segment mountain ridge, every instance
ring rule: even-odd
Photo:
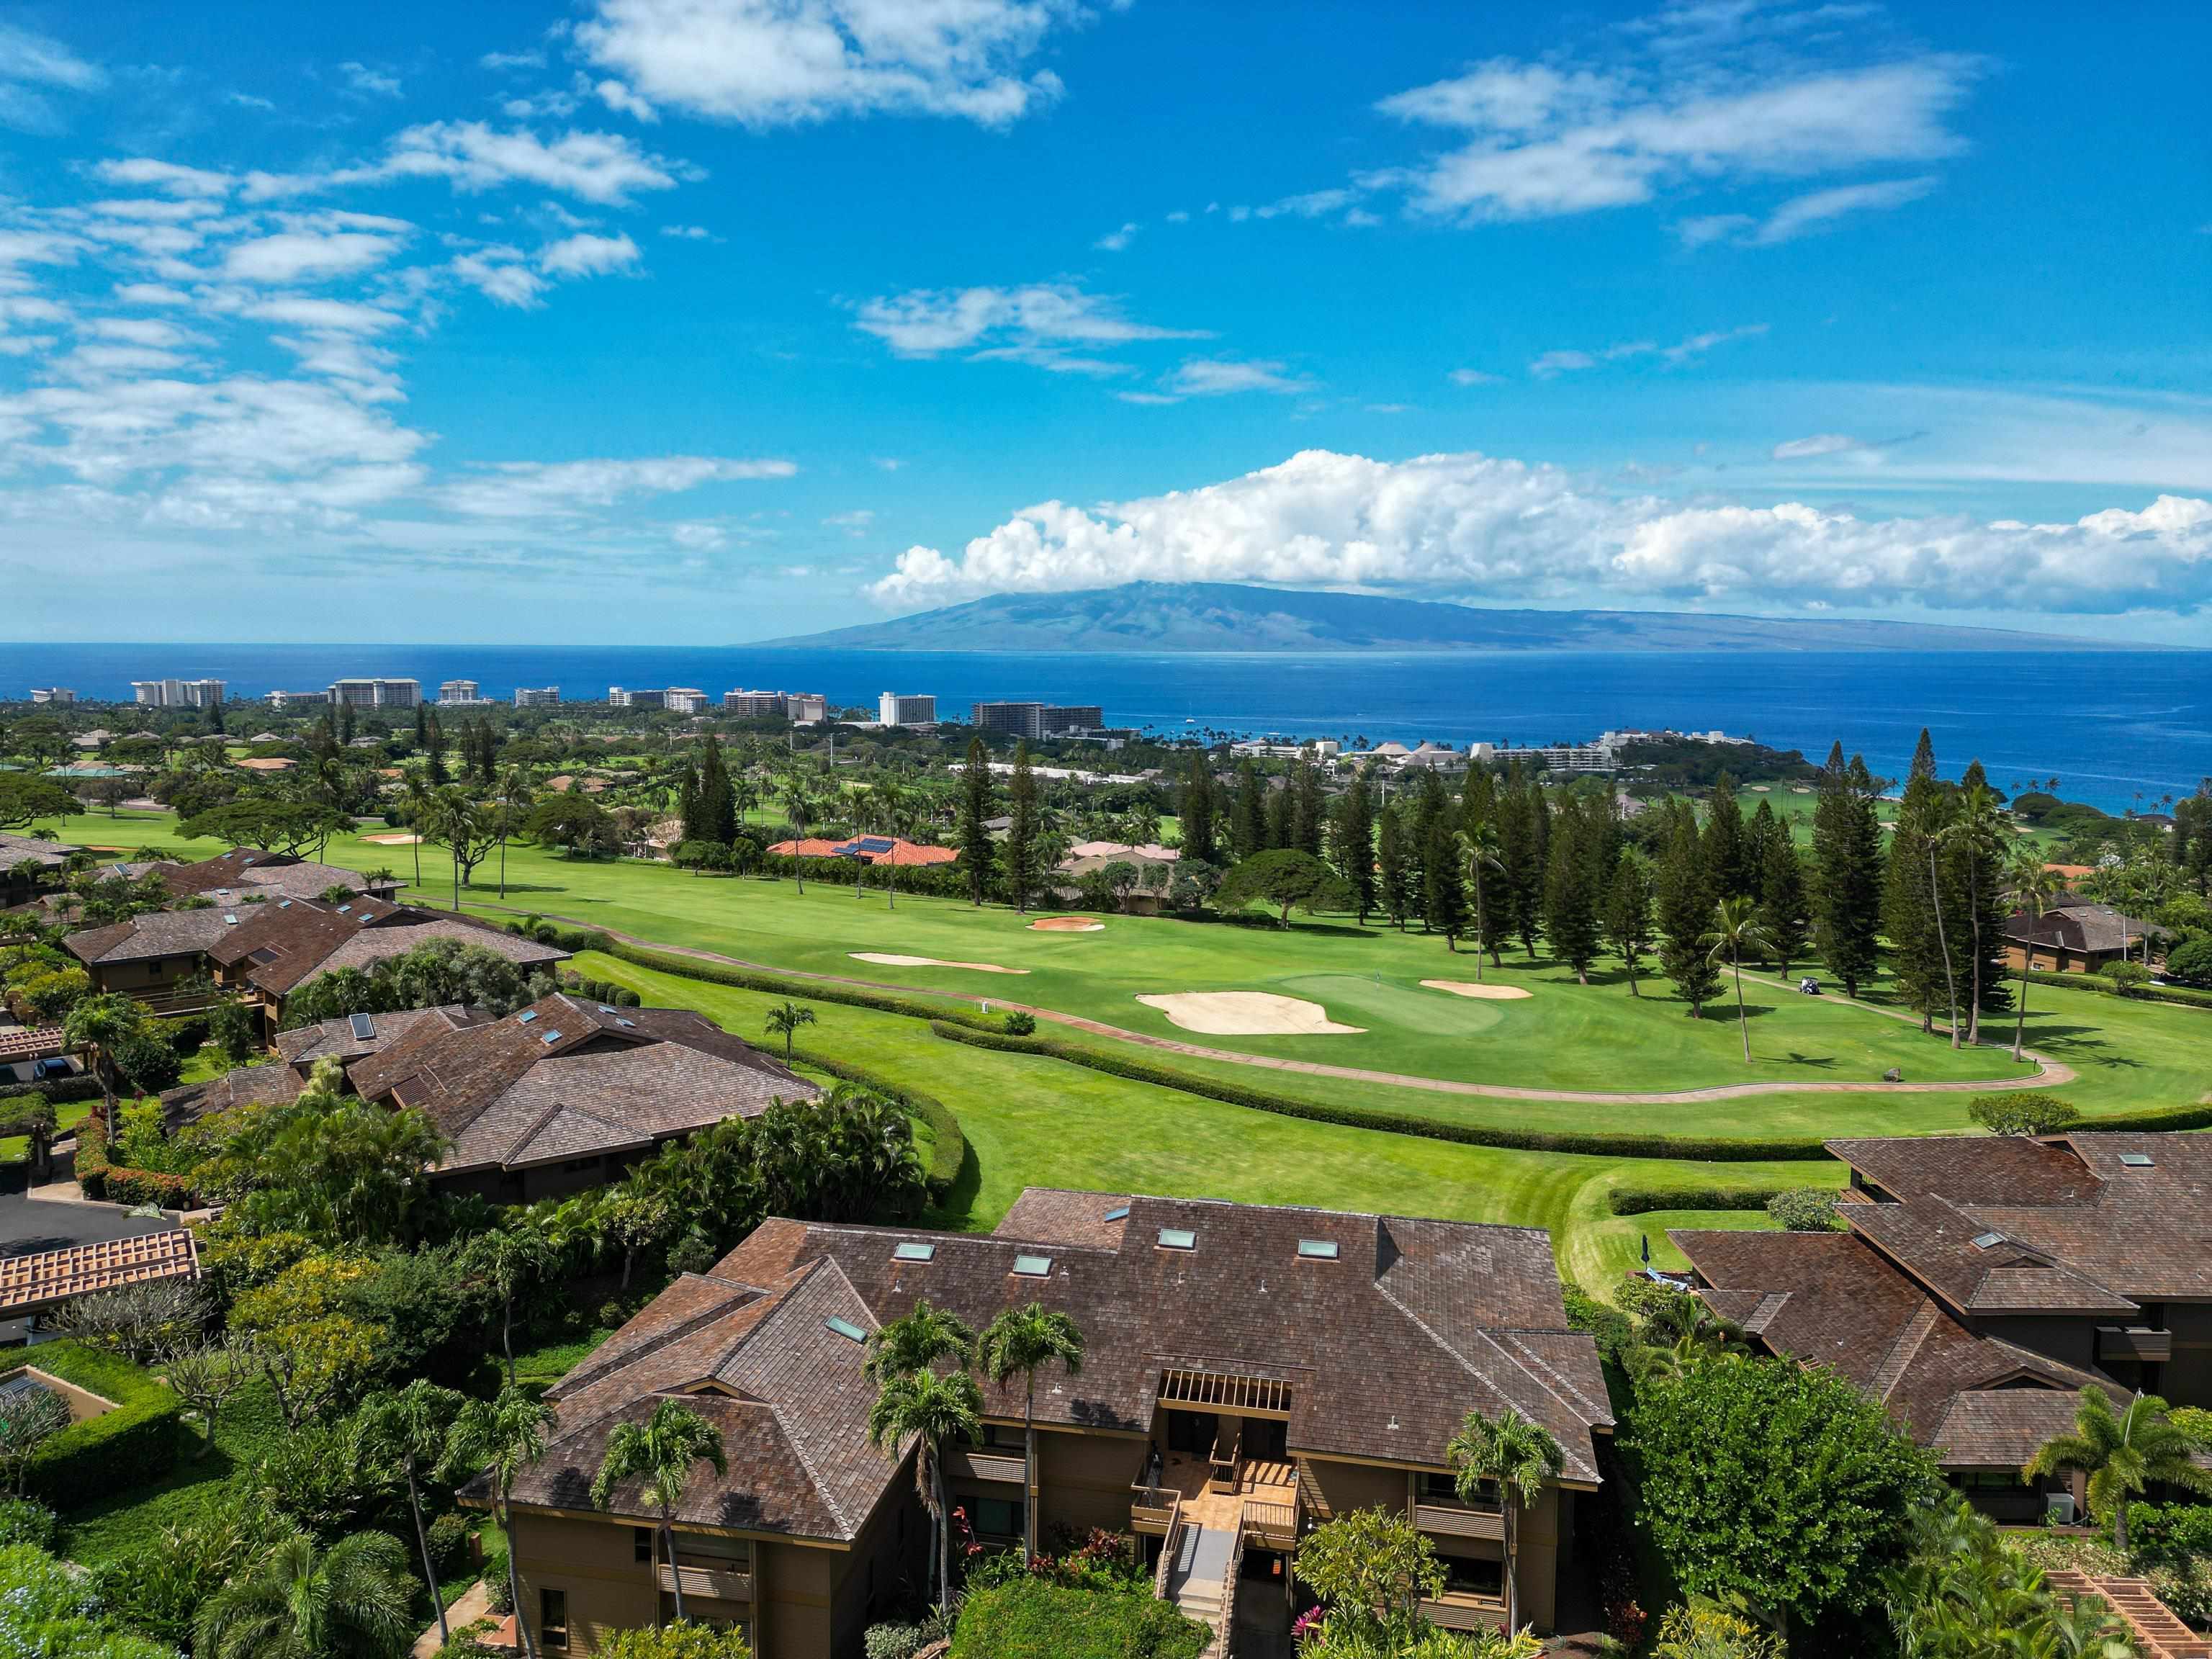
[[[872,623],[754,642],[756,647],[964,653],[1235,653],[1501,650],[2109,650],[2139,648],[2122,642],[1946,624],[1835,618],[1752,617],[1716,613],[1581,610],[1490,609],[1443,602],[1229,584],[1138,582],[1072,592],[998,595]]]

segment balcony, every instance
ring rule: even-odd
[[[1443,1598],[1422,1601],[1419,1610],[1433,1624],[1444,1630],[1468,1632],[1502,1628],[1504,1617],[1504,1598],[1470,1591],[1448,1591]]]
[[[993,1449],[962,1447],[948,1449],[945,1454],[945,1468],[948,1478],[1022,1485],[1025,1478],[1025,1461],[1023,1454]]]
[[[1473,1508],[1455,1504],[1420,1503],[1415,1506],[1414,1520],[1417,1529],[1438,1535],[1503,1541],[1503,1516],[1498,1510]]]
[[[673,1567],[665,1561],[658,1565],[657,1577],[661,1591],[673,1593],[676,1589],[678,1574],[681,1574],[682,1589],[684,1596],[749,1602],[753,1599],[753,1577],[750,1571],[702,1565],[682,1561]]]
[[[1257,1498],[1247,1498],[1243,1504],[1242,1529],[1247,1538],[1270,1550],[1286,1553],[1295,1546],[1297,1535],[1297,1507],[1294,1488],[1288,1501],[1270,1501]]]
[[[2142,1363],[2164,1363],[2172,1359],[2172,1344],[2171,1332],[2147,1328],[2100,1327],[2096,1329],[2096,1352],[2099,1361],[2118,1360]]]
[[[1132,1530],[1139,1535],[1166,1536],[1173,1523],[1183,1494],[1174,1488],[1139,1485],[1133,1488],[1130,1515]]]

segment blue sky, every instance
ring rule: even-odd
[[[582,0],[574,7],[97,4],[0,8],[0,632],[16,638],[727,641],[799,632],[996,592],[1200,578],[1352,588],[1486,603],[1900,616],[2201,643],[2212,576],[2212,132],[2201,88],[2212,16],[2202,5],[1935,7],[1728,0],[1591,9],[978,0]]]

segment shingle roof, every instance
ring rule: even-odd
[[[203,953],[224,935],[242,923],[248,913],[218,906],[210,908],[148,913],[128,921],[68,934],[63,940],[64,947],[89,966]]]
[[[212,894],[220,889],[304,899],[317,898],[333,885],[343,885],[357,892],[368,890],[368,878],[358,872],[242,846],[210,859],[190,864],[158,864],[151,866],[173,895]]]
[[[2144,937],[2142,922],[2106,904],[2086,902],[2070,903],[2047,910],[2040,918],[2032,918],[2024,912],[2014,913],[2004,924],[2004,936],[2012,942],[2058,947],[2080,954],[2120,953],[2138,945]]]
[[[343,1016],[280,1033],[276,1039],[276,1050],[288,1064],[304,1072],[323,1059],[336,1058],[346,1064],[391,1047],[425,1023],[447,1030],[489,1022],[492,1017],[488,1011],[453,1003],[436,1007],[384,1012],[362,1016]],[[352,1023],[356,1017],[368,1020],[368,1036],[358,1036]]]
[[[507,1018],[461,1027],[424,1021],[389,1045],[350,1064],[349,1079],[362,1098],[425,1110],[452,1145],[442,1169],[509,1168],[633,1149],[733,1117],[757,1116],[775,1099],[814,1098],[818,1088],[690,1010],[611,1008],[557,993]]]
[[[84,849],[73,844],[40,840],[0,831],[0,872],[27,861],[49,868],[60,867],[71,854]]]
[[[172,1127],[197,1120],[209,1113],[256,1101],[288,1102],[297,1098],[305,1085],[300,1073],[286,1064],[267,1064],[238,1067],[217,1078],[162,1091],[161,1096],[165,1123]]]
[[[1922,1444],[1948,1446],[1946,1424],[1960,1398],[1994,1389],[2047,1403],[2020,1407],[2013,1416],[2021,1421],[2058,1409],[2069,1423],[2077,1390],[2110,1380],[1997,1339],[1978,1335],[1863,1238],[1851,1232],[1811,1233],[1674,1230],[1668,1235],[1691,1260],[1701,1280],[1700,1295],[1717,1313],[1736,1322],[1769,1352],[1826,1366],[1887,1407]],[[2031,1456],[2040,1439],[2015,1443],[1990,1464],[2016,1467]],[[1971,1420],[1990,1425],[1996,1420],[1986,1414]],[[1986,1436],[1973,1449],[1987,1450]]]
[[[211,960],[226,969],[242,968],[247,981],[268,994],[282,997],[313,975],[343,968],[363,968],[406,952],[434,938],[454,938],[491,951],[527,969],[566,960],[570,953],[473,921],[398,905],[375,897],[358,897],[332,905],[311,899],[274,899],[257,907],[208,951]]]
[[[1570,1481],[1596,1482],[1592,1433],[1612,1425],[1594,1344],[1566,1327],[1548,1239],[1543,1231],[1336,1212],[1030,1189],[989,1237],[767,1220],[707,1274],[682,1278],[552,1390],[562,1425],[546,1460],[516,1488],[519,1501],[568,1505],[583,1490],[613,1423],[641,1416],[664,1394],[712,1401],[729,1439],[732,1475],[688,1490],[683,1519],[848,1539],[897,1475],[896,1463],[866,1444],[865,1346],[828,1327],[833,1316],[866,1334],[927,1298],[980,1328],[1003,1308],[1035,1300],[1071,1313],[1086,1339],[1081,1372],[1039,1378],[1037,1420],[1140,1432],[1150,1425],[1167,1370],[1205,1369],[1274,1379],[1290,1389],[1290,1449],[1437,1468],[1466,1412],[1515,1407],[1560,1439]],[[990,1415],[1018,1419],[1024,1404],[1020,1382],[985,1389]],[[1193,1249],[1161,1248],[1161,1228],[1193,1233]],[[1300,1255],[1300,1239],[1333,1243],[1334,1260]],[[1048,1258],[1042,1275],[1013,1273],[1017,1255]],[[931,1247],[928,1261],[900,1258],[899,1244]]]

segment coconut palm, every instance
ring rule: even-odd
[[[429,785],[422,775],[410,769],[403,782],[403,800],[412,839],[415,868],[415,887],[418,892],[422,889],[421,847],[424,837],[434,799]]]
[[[764,1028],[769,1033],[780,1035],[785,1042],[787,1064],[793,1057],[794,1035],[798,1029],[816,1023],[816,1016],[811,1008],[787,1001],[769,1010]]]
[[[720,1431],[702,1416],[671,1400],[662,1399],[644,1423],[624,1422],[610,1433],[602,1462],[590,1490],[594,1506],[606,1509],[617,1486],[635,1477],[639,1480],[638,1500],[658,1513],[664,1559],[671,1568],[676,1619],[685,1619],[681,1571],[676,1568],[672,1519],[697,1462],[706,1462],[719,1474],[726,1474],[727,1463]]]
[[[1038,1486],[1034,1413],[1034,1389],[1037,1370],[1057,1358],[1070,1376],[1079,1374],[1085,1346],[1081,1332],[1070,1316],[1032,1302],[1024,1308],[1002,1310],[977,1339],[975,1352],[977,1368],[995,1385],[1003,1387],[1018,1373],[1024,1381],[1024,1549],[1030,1557],[1037,1555],[1037,1522],[1035,1498]]]
[[[1518,1628],[1516,1567],[1518,1510],[1535,1505],[1546,1480],[1556,1478],[1564,1468],[1564,1452],[1555,1437],[1543,1427],[1526,1419],[1510,1405],[1496,1420],[1486,1418],[1480,1411],[1470,1411],[1445,1449],[1460,1498],[1471,1504],[1477,1501],[1486,1481],[1495,1486],[1501,1511],[1505,1628],[1509,1632]]]
[[[295,1532],[203,1604],[197,1623],[193,1651],[202,1659],[393,1659],[406,1650],[411,1629],[408,1616],[412,1585],[405,1571],[404,1547],[386,1533],[352,1534],[324,1551],[305,1534]]]
[[[1710,960],[1727,959],[1733,971],[1744,1060],[1748,1066],[1752,1059],[1748,1041],[1747,1014],[1743,1000],[1741,958],[1746,951],[1764,952],[1772,949],[1771,939],[1757,919],[1755,902],[1745,896],[1732,896],[1717,901],[1714,915],[1715,927],[1700,937],[1698,943],[1707,948]]]
[[[1502,842],[1495,823],[1486,814],[1473,817],[1455,839],[1460,857],[1466,866],[1474,900],[1477,944],[1476,958],[1478,983],[1483,979],[1482,951],[1490,944],[1484,873],[1486,870],[1503,871]],[[1496,963],[1502,967],[1502,958],[1491,945]]]
[[[867,1422],[870,1443],[896,1457],[910,1440],[915,1444],[916,1488],[930,1516],[935,1540],[936,1589],[939,1600],[950,1601],[950,1540],[942,1463],[943,1448],[954,1441],[972,1439],[980,1430],[983,1399],[975,1379],[963,1370],[941,1374],[929,1370],[904,1370],[882,1377]]]
[[[2200,1446],[2197,1439],[2169,1419],[2165,1400],[2139,1392],[2117,1413],[2107,1394],[2098,1387],[2081,1389],[2073,1431],[2046,1442],[2022,1470],[2023,1480],[2033,1480],[2067,1468],[2086,1474],[2087,1504],[2092,1515],[2113,1520],[2115,1544],[2124,1553],[2128,1548],[2126,1510],[2129,1501],[2154,1482],[2182,1486],[2198,1492],[2212,1492],[2212,1474],[2192,1461]]]
[[[2028,921],[2029,942],[2022,944],[2019,994],[2012,1056],[2016,1063],[2021,1060],[2034,926],[2050,910],[2064,890],[2064,878],[2046,865],[2039,850],[2030,844],[2017,848],[2006,873],[2014,904]]]
[[[86,998],[70,1011],[64,1023],[64,1042],[69,1048],[83,1049],[100,1084],[106,1112],[104,1121],[113,1133],[116,1098],[113,1058],[117,1047],[143,1029],[148,1018],[143,1007],[131,997],[116,992]]]
[[[512,1322],[515,1301],[532,1283],[554,1273],[559,1266],[557,1255],[544,1233],[527,1225],[495,1228],[476,1236],[467,1245],[463,1260],[470,1270],[481,1276],[500,1298],[502,1312],[502,1345],[509,1389],[515,1384],[515,1364],[512,1344]]]
[[[474,1401],[465,1412],[457,1430],[457,1447],[467,1460],[482,1463],[491,1480],[496,1518],[509,1544],[507,1553],[510,1604],[514,1607],[526,1659],[538,1659],[531,1622],[523,1613],[511,1516],[511,1498],[516,1478],[544,1455],[546,1435],[556,1421],[554,1407],[511,1382],[494,1401]]]
[[[951,1358],[963,1361],[975,1350],[976,1340],[974,1331],[952,1311],[934,1308],[927,1299],[921,1299],[909,1315],[880,1326],[867,1337],[864,1375],[879,1385],[891,1376],[905,1372],[933,1369],[941,1360]]]
[[[373,1460],[398,1464],[404,1472],[425,1583],[432,1587],[441,1645],[451,1639],[443,1597],[434,1592],[438,1581],[422,1516],[420,1481],[423,1476],[440,1480],[452,1460],[455,1425],[466,1401],[459,1393],[418,1377],[402,1389],[366,1403],[358,1419],[362,1448]]]

